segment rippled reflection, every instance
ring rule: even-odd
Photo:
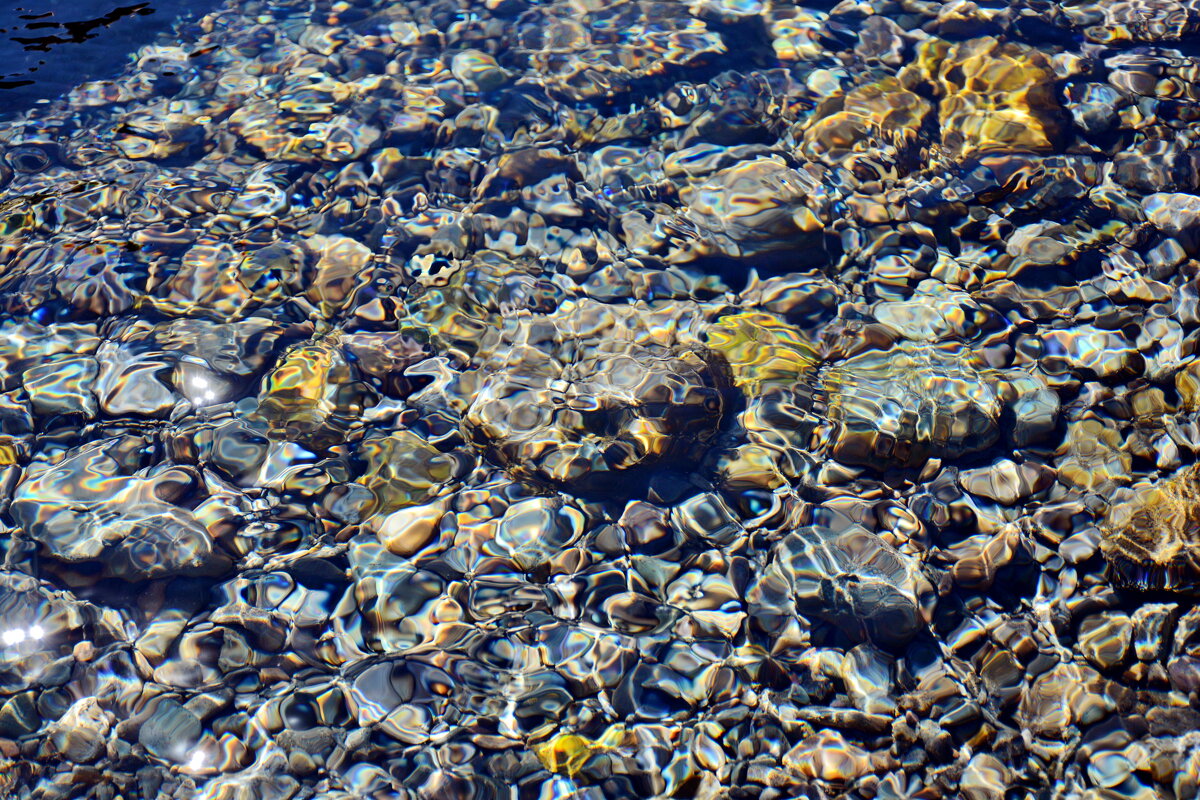
[[[1003,798],[1008,797],[1193,798],[1200,784],[1198,555],[1200,149],[1195,145],[1200,6],[1188,2],[840,2],[798,6],[754,0],[232,1],[140,47],[122,68],[72,78],[69,92],[0,123],[0,795],[24,798],[279,800],[386,798]]]

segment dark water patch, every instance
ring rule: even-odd
[[[116,72],[135,50],[151,42],[178,18],[202,13],[217,5],[216,0],[203,0],[185,3],[180,0],[159,0],[121,3],[110,0],[45,0],[36,4],[5,3],[0,8],[0,98],[0,114],[18,113],[36,103],[62,95],[81,82]]]

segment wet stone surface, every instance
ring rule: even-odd
[[[1200,483],[1200,262],[1200,6],[1190,0],[785,3],[724,0],[232,1],[183,19],[100,76],[55,67],[69,87],[0,121],[0,796],[29,800],[422,800],[538,798],[862,799],[1194,798],[1200,785]]]

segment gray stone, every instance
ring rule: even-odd
[[[138,741],[148,752],[161,759],[179,762],[187,762],[189,755],[203,733],[201,720],[176,701],[168,698],[159,701],[155,706],[149,719],[141,725],[138,736]]]
[[[38,730],[41,721],[35,705],[35,694],[30,691],[11,696],[0,708],[0,735],[9,738],[18,738]]]
[[[1013,505],[1043,490],[1053,483],[1055,474],[1052,469],[1035,463],[1018,464],[1008,459],[1002,459],[987,467],[964,470],[959,473],[959,485],[971,494],[1008,506]]]
[[[1182,193],[1169,193],[1159,192],[1143,198],[1142,205],[1151,224],[1165,233],[1179,240],[1183,247],[1190,252],[1195,252],[1200,242],[1200,196]]]
[[[809,616],[831,622],[857,642],[870,641],[883,648],[903,647],[927,623],[937,596],[932,586],[922,573],[919,562],[893,548],[877,535],[847,520],[835,528],[822,525],[804,526],[777,543],[772,563],[748,594],[752,617],[775,635],[785,635],[794,615]]]

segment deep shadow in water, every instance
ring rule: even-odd
[[[0,7],[0,116],[18,112],[42,100],[60,96],[81,82],[117,72],[133,52],[151,41],[181,15],[202,13],[216,5],[218,0],[36,0],[2,0]]]

